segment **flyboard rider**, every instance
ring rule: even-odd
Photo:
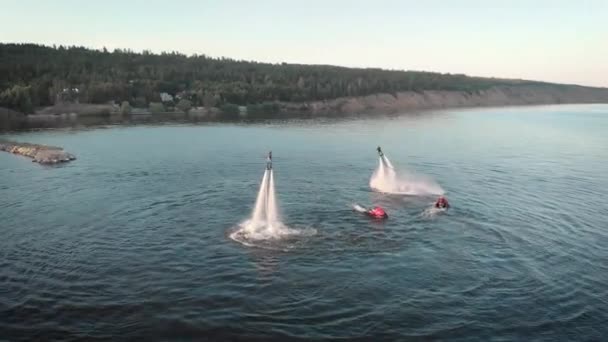
[[[272,168],[272,151],[269,151],[267,158],[267,170],[271,170]]]

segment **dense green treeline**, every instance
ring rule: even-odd
[[[147,107],[152,103],[171,101],[178,104],[178,99],[187,99],[192,106],[220,107],[228,105],[243,105],[260,104],[260,109],[275,101],[297,102],[403,91],[442,90],[476,91],[498,85],[529,84],[534,82],[472,77],[460,75],[412,71],[397,71],[377,69],[362,69],[320,65],[275,64],[241,61],[224,58],[213,58],[203,55],[187,56],[175,52],[158,54],[148,52],[138,53],[126,50],[94,50],[81,47],[53,47],[31,44],[0,44],[0,105],[28,113],[33,111],[35,107],[51,105],[59,101],[77,101],[85,103],[128,102],[134,107]],[[166,93],[173,98],[161,98],[161,93]]]

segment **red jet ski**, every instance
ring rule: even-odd
[[[434,206],[438,209],[449,209],[450,206],[447,200],[444,196],[440,196],[437,200]]]
[[[386,219],[388,218],[388,214],[384,211],[384,209],[378,206],[375,207],[371,209],[367,209],[362,207],[358,205],[354,205],[354,209],[357,211],[367,215],[368,216],[375,219]]]
[[[374,207],[374,208],[367,211],[366,214],[371,217],[374,218],[380,219],[384,219],[388,218],[388,216],[386,212],[380,207]]]

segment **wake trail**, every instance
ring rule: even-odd
[[[410,173],[397,173],[393,165],[387,157],[383,154],[379,158],[378,166],[372,175],[369,184],[371,189],[378,192],[393,194],[408,195],[443,195],[445,192],[442,187],[430,178]]]

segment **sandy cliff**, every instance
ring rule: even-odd
[[[288,103],[281,103],[282,107],[285,111],[300,112],[307,112],[321,114],[393,113],[429,109],[492,106],[506,106],[552,104],[581,103],[608,103],[608,89],[560,85],[534,85],[532,86],[510,86],[494,87],[476,92],[444,91],[399,92],[395,94],[379,94],[360,97],[341,98],[323,101],[317,101],[300,104]]]

